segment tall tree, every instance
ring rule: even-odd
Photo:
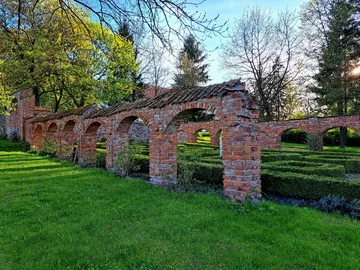
[[[297,29],[297,17],[294,12],[287,10],[278,14],[275,20],[270,10],[264,9],[257,6],[252,8],[248,7],[237,21],[227,41],[223,46],[221,54],[221,59],[223,66],[232,70],[234,74],[243,78],[248,84],[248,88],[252,90],[259,98],[260,116],[260,120],[279,120],[284,118],[284,112],[286,97],[286,90],[292,84],[298,75],[301,64],[301,59],[297,59],[297,50],[300,43],[300,35]]]
[[[175,74],[173,88],[177,89],[181,89],[185,88],[188,89],[192,89],[200,85],[209,81],[208,70],[209,65],[204,63],[206,59],[206,55],[200,47],[200,45],[191,34],[184,40],[184,45],[179,55],[178,64],[178,72],[179,73]]]
[[[0,6],[3,16],[1,21],[0,36],[4,43],[0,43],[0,59],[7,60],[0,63],[0,70],[5,77],[3,82],[11,89],[16,90],[33,87],[36,98],[36,103],[52,107],[53,111],[81,106],[98,101],[107,103],[111,101],[114,96],[123,98],[131,93],[130,78],[129,74],[137,69],[137,65],[134,60],[131,43],[119,37],[115,37],[109,30],[96,23],[90,23],[89,16],[80,9],[73,8],[77,13],[77,18],[65,16],[61,9],[54,8],[60,4],[55,0],[50,1],[30,1],[16,14],[17,6],[13,5],[13,1],[3,1]],[[120,78],[116,76],[120,66],[124,76]],[[18,17],[22,18],[20,25],[14,23]]]
[[[323,25],[321,29],[322,37],[321,41],[316,49],[318,49],[318,65],[319,69],[317,73],[314,77],[316,84],[309,89],[316,94],[316,100],[320,106],[326,106],[327,114],[339,116],[346,115],[357,109],[356,105],[360,97],[360,86],[352,79],[354,66],[358,63],[360,56],[360,31],[358,17],[359,13],[351,1],[329,0],[327,1],[321,0],[314,6],[309,5],[314,3],[309,3],[308,10],[314,9],[321,10],[323,15],[322,19]],[[346,127],[340,127],[340,148],[345,146]],[[320,20],[319,13],[315,17]]]

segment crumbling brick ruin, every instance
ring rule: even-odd
[[[2,121],[5,125],[6,134],[10,137],[15,134],[20,138],[29,142],[32,148],[41,149],[43,141],[51,138],[57,142],[57,154],[60,159],[67,159],[72,158],[75,143],[77,150],[78,163],[83,166],[94,166],[96,159],[96,141],[100,138],[106,138],[106,168],[111,171],[116,171],[115,164],[119,153],[128,147],[132,136],[136,134],[142,138],[149,138],[150,146],[150,182],[160,186],[176,183],[177,169],[177,152],[176,147],[178,142],[195,142],[197,132],[202,129],[206,129],[211,134],[211,144],[218,145],[221,132],[222,138],[223,182],[225,195],[234,200],[243,201],[245,197],[258,198],[261,190],[260,175],[260,148],[280,148],[281,134],[290,129],[299,128],[312,134],[322,134],[331,128],[345,126],[360,132],[360,116],[333,117],[327,118],[312,118],[301,120],[274,122],[258,122],[258,107],[255,99],[245,89],[245,85],[238,80],[234,80],[224,83],[203,87],[193,90],[172,91],[165,92],[153,98],[140,100],[132,103],[124,103],[101,109],[94,105],[79,108],[59,113],[50,113],[44,108],[35,107],[35,101],[31,89],[24,90],[15,94],[14,101],[17,109]],[[198,113],[200,111],[205,111],[213,116],[215,120],[203,122],[189,122],[189,115]],[[134,128],[133,123],[139,126]]]

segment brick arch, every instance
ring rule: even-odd
[[[59,142],[60,140],[60,146],[58,152],[60,157],[64,159],[73,159],[74,147],[75,142],[76,138],[75,129],[77,123],[74,119],[70,119],[65,122],[61,132]]]
[[[148,119],[145,117],[141,115],[133,114],[127,114],[123,116],[122,116],[119,121],[117,121],[116,133],[117,132],[124,132],[128,133],[131,125],[134,124],[132,123],[138,119],[141,119],[149,130],[151,130]]]
[[[47,128],[46,133],[51,134],[57,133],[58,131],[58,126],[56,122],[50,122],[47,126]]]
[[[42,124],[38,124],[34,127],[32,137],[31,148],[36,149],[41,149],[42,145],[42,143],[44,132],[44,128]]]
[[[282,129],[276,131],[276,135],[274,136],[279,136],[281,141],[281,138],[282,134],[290,130],[294,129],[298,129],[303,131],[307,133],[311,131],[309,129],[308,127],[300,126],[293,126],[291,127],[286,127]],[[266,133],[265,131],[264,133]]]
[[[215,117],[219,117],[220,116],[220,112],[213,106],[204,102],[197,102],[199,103],[184,104],[180,106],[176,109],[172,111],[171,112],[170,116],[165,119],[164,124],[164,130],[168,130],[170,125],[176,117],[180,115],[182,113],[189,110],[199,109],[208,111],[212,113]]]
[[[88,123],[88,124],[84,130],[84,134],[89,135],[96,135],[96,133],[99,127],[102,126],[106,129],[107,129],[105,123],[103,121],[96,119],[95,119]]]
[[[62,130],[63,134],[64,132],[69,133],[73,133],[76,125],[78,124],[76,120],[72,119],[71,119],[67,121],[66,121],[63,126]]]
[[[143,114],[131,113],[125,113],[127,114],[122,114],[121,117],[115,122],[119,123],[117,127],[116,126],[116,130],[118,130],[119,126],[122,122],[128,118],[134,119],[136,119],[132,121],[134,121],[139,118],[142,120],[143,120],[144,124],[150,129],[150,123],[148,119],[148,117]]]

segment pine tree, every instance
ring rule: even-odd
[[[199,44],[191,34],[185,39],[183,48],[180,52],[178,62],[178,67],[179,73],[175,74],[173,88],[178,89],[192,89],[196,87],[209,81],[208,70],[209,65],[203,63],[206,59],[206,55],[201,49]]]
[[[317,101],[320,105],[325,106],[336,115],[340,116],[348,114],[355,96],[360,90],[349,78],[353,68],[354,62],[356,62],[360,56],[359,43],[359,25],[354,16],[355,9],[348,1],[334,0],[331,4],[329,12],[331,18],[325,36],[325,45],[322,49],[322,53],[319,64],[319,72],[314,77],[318,84],[317,86],[310,89],[318,96]],[[340,128],[340,147],[344,147],[345,143],[346,128]]]

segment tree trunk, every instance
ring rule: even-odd
[[[346,127],[340,127],[340,148],[345,148],[346,141],[347,129]]]

